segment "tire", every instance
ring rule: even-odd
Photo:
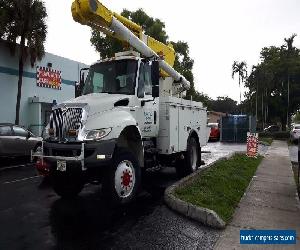
[[[198,169],[201,164],[201,150],[198,143],[194,137],[190,137],[188,141],[187,146],[187,150],[184,155],[184,159],[182,160],[178,160],[176,163],[176,171],[178,176],[180,177],[184,177],[194,172]]]
[[[78,173],[74,173],[60,172],[56,170],[51,174],[51,180],[52,186],[57,195],[58,195],[65,199],[70,199],[74,198],[80,193],[84,186],[84,182],[80,175]]]
[[[137,194],[139,190],[141,177],[141,170],[137,160],[135,156],[129,150],[122,148],[117,148],[114,154],[114,158],[112,166],[109,166],[103,180],[103,191],[105,195],[113,204],[118,205],[123,205],[129,203],[135,199]]]

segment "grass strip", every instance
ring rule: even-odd
[[[227,223],[231,218],[240,200],[249,184],[250,181],[263,157],[258,155],[258,158],[249,158],[244,154],[237,154],[227,160],[222,160],[217,162],[212,166],[201,173],[193,182],[186,186],[175,189],[175,196],[180,199],[198,206],[207,208],[213,210]]]

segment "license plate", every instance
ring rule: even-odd
[[[66,171],[66,161],[57,160],[57,169],[58,171],[62,171],[62,172]]]

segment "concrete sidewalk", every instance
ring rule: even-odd
[[[244,196],[240,202],[231,222],[224,231],[215,246],[215,249],[300,249],[299,237],[300,231],[300,210],[299,201],[297,197],[296,188],[287,145],[285,141],[274,141],[266,153],[265,157],[259,166]],[[297,231],[297,245],[240,245],[239,242],[240,229],[293,229]]]

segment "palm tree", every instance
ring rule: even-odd
[[[37,59],[40,60],[43,56],[45,52],[44,47],[44,43],[46,39],[47,29],[46,20],[47,14],[45,6],[43,2],[39,0],[0,0],[0,39],[7,40],[9,44],[12,54],[18,52],[19,64],[18,88],[17,95],[15,124],[19,124],[19,115],[22,84],[23,69],[24,63],[29,55],[32,68]],[[19,41],[19,45],[17,45],[17,41]]]
[[[287,86],[288,90],[287,99],[287,119],[286,124],[289,128],[290,124],[290,116],[289,112],[290,98],[290,71],[292,70],[291,67],[293,64],[294,63],[290,60],[293,56],[293,54],[297,53],[294,46],[293,47],[294,39],[297,35],[298,34],[292,34],[291,37],[287,38],[284,39],[285,43],[287,43],[283,46],[287,68]]]
[[[246,62],[242,61],[243,62],[234,61],[234,62],[232,66],[232,77],[234,80],[234,75],[237,74],[238,74],[239,78],[239,82],[240,96],[240,104],[241,102],[241,89],[240,84],[244,82],[247,76],[247,66]]]

